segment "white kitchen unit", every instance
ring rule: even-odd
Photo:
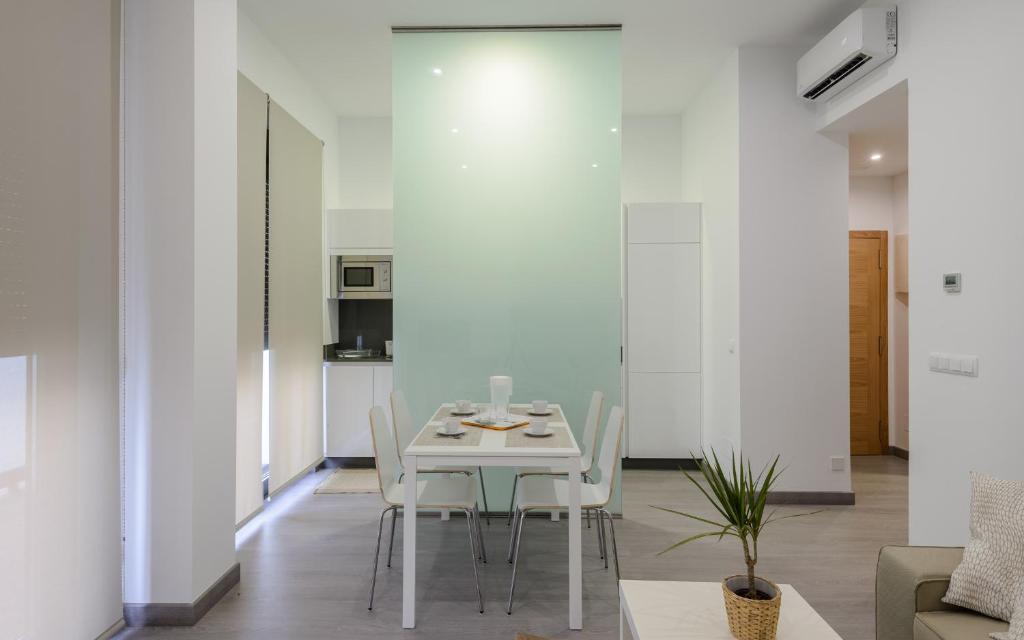
[[[701,448],[701,212],[699,203],[645,203],[626,205],[625,385],[628,418],[626,455],[631,459],[654,458],[689,458]]]
[[[392,390],[392,367],[389,362],[324,362],[324,401],[325,457],[373,458],[373,451],[368,416],[371,408],[376,405],[383,407],[390,417],[390,394]]]

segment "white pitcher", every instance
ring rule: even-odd
[[[492,411],[495,418],[507,418],[509,414],[509,404],[513,389],[513,381],[511,377],[507,376],[490,376],[490,383],[492,407]]]

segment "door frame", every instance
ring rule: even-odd
[[[858,239],[878,239],[880,243],[880,276],[881,280],[880,291],[880,324],[881,340],[879,357],[881,361],[879,369],[880,405],[881,424],[880,433],[880,440],[882,444],[882,455],[888,455],[891,445],[889,435],[889,355],[888,351],[889,341],[888,308],[889,302],[888,287],[889,271],[888,267],[889,247],[887,230],[850,230],[849,235],[849,240]]]

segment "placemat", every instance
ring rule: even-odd
[[[525,435],[525,428],[520,428],[506,432],[505,447],[528,448],[571,448],[572,442],[566,427],[558,426],[552,426],[548,428],[555,432],[553,435],[541,438],[532,437]]]
[[[550,422],[566,422],[566,421],[559,407],[548,406],[552,413],[548,416],[533,416],[529,414],[530,407],[514,407],[510,408],[510,413],[517,415],[521,415],[531,419],[534,418],[540,418]]]
[[[467,433],[459,438],[440,436],[436,434],[437,427],[433,426],[428,426],[417,438],[413,444],[416,446],[436,446],[465,447],[478,446],[481,440],[483,430],[475,427],[466,427]]]

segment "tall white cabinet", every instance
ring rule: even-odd
[[[701,209],[697,203],[644,203],[626,205],[625,381],[627,404],[627,456],[631,458],[688,458],[701,447]]]

